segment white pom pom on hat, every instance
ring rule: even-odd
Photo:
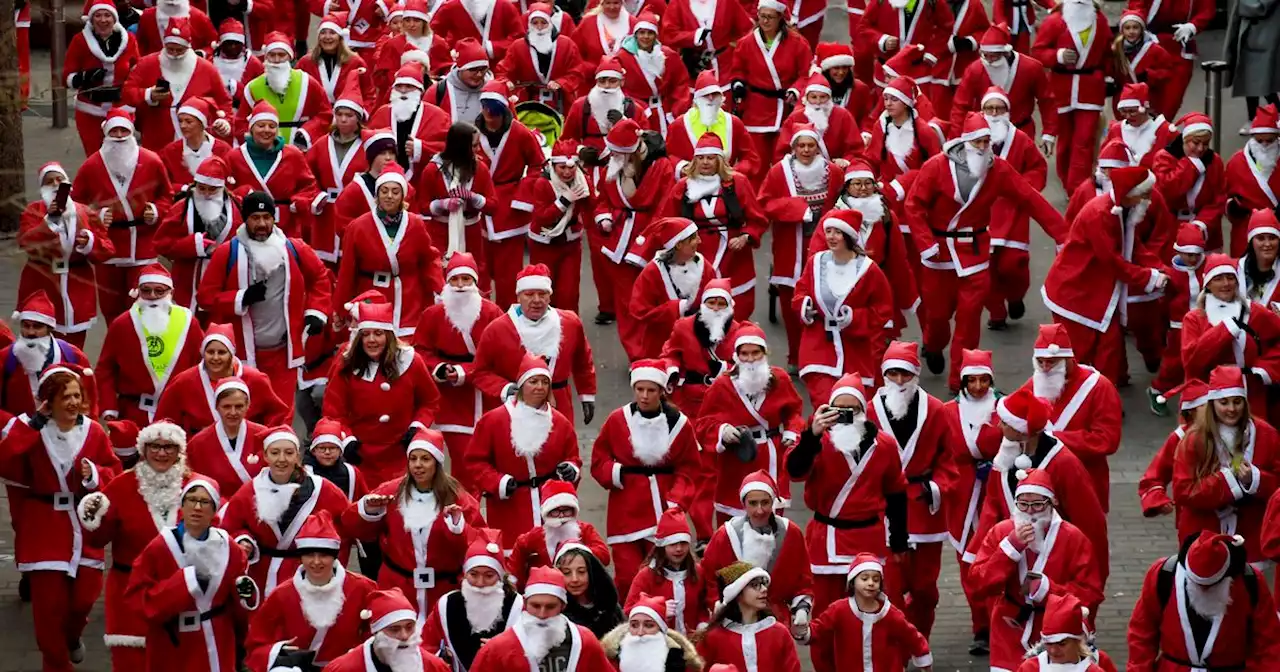
[[[501,550],[498,544],[490,542],[486,547],[486,552],[491,553],[497,553]]]
[[[1243,546],[1245,540],[1242,536],[1237,534],[1232,537],[1232,545],[1238,547]]]
[[[1057,354],[1061,349],[1059,345],[1055,343],[1049,345],[1048,349],[1051,354]]]
[[[94,372],[92,368],[85,368],[80,371],[81,376],[93,376]]]
[[[246,458],[246,462],[250,465],[255,465],[259,462],[259,458],[257,454],[251,454]]]
[[[1086,619],[1089,618],[1091,611],[1087,606],[1081,606],[1081,613],[1082,617]]]
[[[1015,460],[1015,468],[1022,470],[1030,469],[1033,465],[1030,457],[1024,454],[1018,456]]]
[[[384,381],[380,384],[380,388],[383,392],[388,391],[392,388],[391,387],[389,383]]]
[[[373,614],[371,610],[367,609],[364,609],[360,611],[359,615],[362,620],[368,620],[372,618]]]
[[[1029,475],[1025,468],[1019,468],[1016,472],[1016,476],[1017,480],[1021,481],[1026,479]]]

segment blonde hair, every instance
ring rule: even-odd
[[[722,183],[731,183],[733,180],[733,172],[724,156],[720,156],[717,174],[721,179]],[[681,170],[681,175],[687,178],[692,178],[698,175],[695,160],[690,160],[685,164]]]
[[[337,61],[339,67],[349,62],[355,55],[355,54],[348,45],[346,39],[339,34],[340,38],[337,50]],[[309,54],[312,60],[317,66],[317,68],[321,67],[321,59],[323,51],[318,39],[316,43]]]
[[[1187,459],[1194,460],[1194,473],[1197,482],[1218,472],[1221,466],[1218,454],[1217,446],[1220,439],[1213,400],[1198,409],[1190,428],[1177,447],[1178,459]],[[1242,454],[1251,417],[1248,400],[1246,396],[1241,415],[1241,430],[1233,440],[1233,445],[1226,446],[1232,456]]]

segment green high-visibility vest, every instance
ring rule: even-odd
[[[151,368],[157,378],[165,379],[170,366],[179,353],[182,338],[190,322],[191,312],[185,307],[175,305],[170,309],[168,325],[161,334],[151,334],[141,321],[141,306],[133,307],[139,317],[139,324],[142,334],[148,360]]]
[[[278,94],[268,86],[266,74],[259,76],[250,82],[248,86],[250,94],[255,101],[266,101],[274,107],[281,122],[289,122],[293,121],[304,102],[301,98],[304,73],[296,69],[291,72],[288,86],[284,95]],[[290,143],[296,128],[281,125],[278,132],[286,144]]]
[[[728,149],[730,145],[730,138],[731,128],[728,122],[728,114],[721,112],[714,123],[709,127],[702,124],[700,115],[696,114],[696,110],[690,110],[691,114],[685,114],[689,121],[692,132],[691,139],[695,146],[704,133],[712,132],[720,138],[722,146]]]

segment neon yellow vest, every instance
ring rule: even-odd
[[[281,122],[292,122],[304,101],[300,98],[304,73],[296,69],[291,72],[288,86],[284,95],[280,95],[271,90],[267,83],[267,78],[265,74],[259,76],[250,82],[248,86],[250,94],[255,101],[266,101],[274,107]],[[286,144],[290,143],[297,128],[291,127],[286,128],[282,123],[278,131],[280,136]]]
[[[722,146],[727,149],[731,147],[730,142],[730,136],[731,128],[728,122],[729,117],[727,113],[721,112],[714,123],[709,127],[702,124],[700,116],[696,113],[696,109],[690,109],[686,116],[690,123],[692,142],[695,146],[704,133],[712,132],[720,138]]]
[[[190,312],[187,308],[175,305],[170,310],[168,324],[163,333],[158,335],[151,334],[141,322],[141,306],[135,306],[133,310],[138,314],[140,327],[146,348],[146,353],[152,370],[158,379],[165,379],[169,368],[180,349],[180,340],[190,322]]]

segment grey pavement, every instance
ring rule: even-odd
[[[1127,659],[1125,640],[1126,625],[1146,570],[1155,559],[1176,550],[1171,518],[1147,520],[1141,516],[1134,486],[1151,457],[1173,427],[1173,419],[1154,418],[1147,410],[1144,390],[1151,377],[1141,367],[1141,358],[1130,348],[1133,385],[1120,391],[1126,412],[1123,441],[1119,453],[1111,459],[1112,511],[1110,515],[1111,573],[1105,600],[1098,618],[1100,646],[1122,667]],[[1035,294],[1053,257],[1051,242],[1037,229],[1033,235],[1032,294],[1027,300],[1028,314],[1006,332],[983,332],[982,347],[995,351],[996,383],[1004,389],[1014,389],[1031,375],[1031,349],[1037,324],[1049,321],[1049,315]],[[31,630],[30,607],[19,602],[7,502],[0,505],[0,672],[39,671],[40,661]],[[629,401],[627,363],[613,328],[593,325],[595,289],[585,282],[582,299],[588,337],[594,347],[599,385],[597,422],[592,427],[578,426],[583,458],[589,461],[590,447],[600,423],[608,411]],[[969,616],[958,580],[954,555],[947,553],[940,582],[942,596],[932,640],[936,671],[987,670],[986,659],[968,656]],[[24,122],[28,176],[47,160],[61,160],[72,173],[83,157],[73,129],[53,130],[44,116],[30,113]],[[12,312],[22,257],[10,241],[0,242],[0,316]],[[102,641],[101,608],[99,604],[84,635],[90,658],[78,669],[101,672],[111,669]],[[1222,153],[1227,156],[1241,148],[1242,140],[1234,133],[1246,120],[1243,101],[1227,99],[1219,128],[1223,130]],[[601,488],[588,478],[581,492],[584,518],[601,527],[605,522],[605,497]],[[33,54],[35,107],[48,96],[48,54]],[[786,337],[781,326],[768,324],[763,280],[755,314],[778,352]],[[1203,107],[1204,80],[1197,74],[1185,98],[1184,111]],[[1065,207],[1066,198],[1052,170],[1045,194],[1059,208]],[[1202,36],[1201,53],[1217,55],[1222,37],[1217,31]],[[945,378],[925,374],[925,389],[946,398]],[[100,325],[91,333],[87,349],[92,358],[99,350],[104,329]],[[758,278],[767,277],[768,255],[757,254]],[[801,525],[809,520],[809,511],[797,510],[790,513]],[[1123,7],[1113,1],[1104,8],[1115,19]],[[919,340],[918,325],[913,324],[903,338]],[[794,501],[801,502],[801,485],[793,490]],[[35,187],[28,178],[28,191],[35,195]],[[810,671],[806,653],[800,653]]]

